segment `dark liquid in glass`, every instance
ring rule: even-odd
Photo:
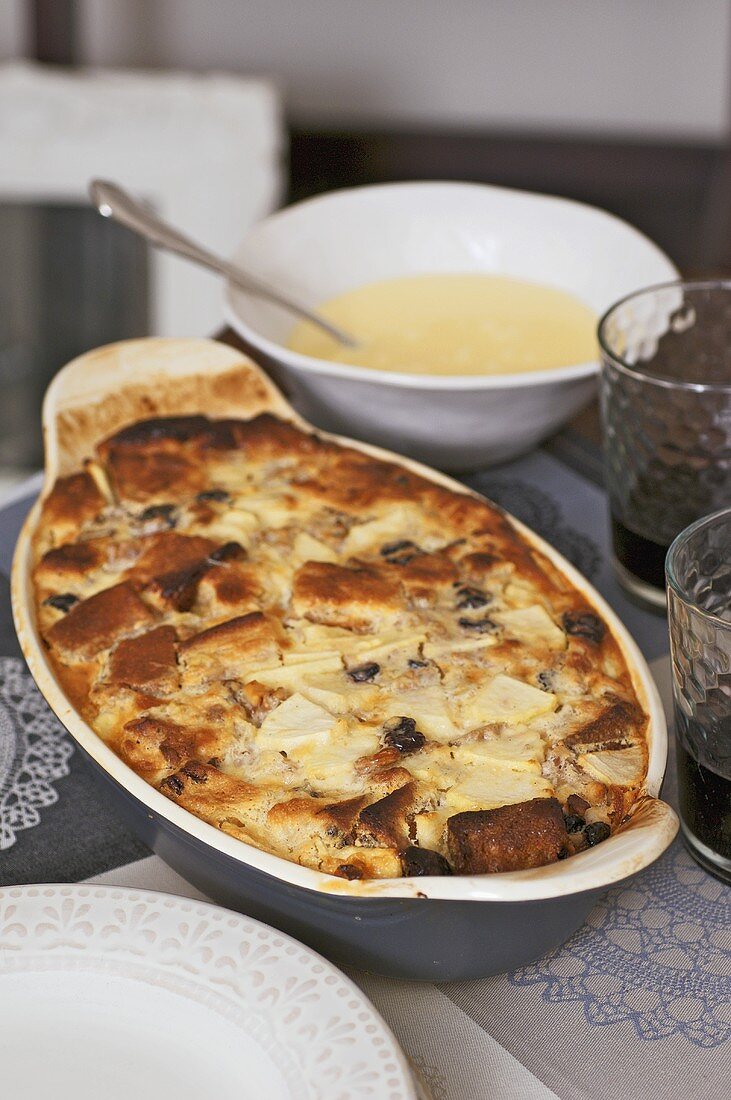
[[[665,585],[665,559],[669,548],[667,544],[655,542],[648,538],[637,534],[612,515],[611,520],[612,537],[614,552],[617,560],[632,575],[662,591]]]
[[[688,718],[676,709],[678,789],[680,812],[687,829],[701,843],[725,859],[731,860],[731,718],[718,720],[707,726]],[[731,875],[726,876],[723,870],[708,868],[731,881]]]

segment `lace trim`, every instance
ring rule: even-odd
[[[74,750],[70,739],[41,696],[20,658],[0,657],[0,851],[10,848],[16,841],[18,831],[38,825],[42,810],[59,799],[53,783],[69,774],[68,762]]]
[[[731,1002],[731,890],[698,867],[678,843],[635,882],[612,891],[599,903],[584,926],[560,949],[531,966],[520,968],[509,975],[510,983],[517,986],[543,985],[542,1000],[551,1004],[580,1002],[589,1025],[606,1026],[629,1021],[641,1039],[651,1041],[680,1035],[692,1044],[706,1048],[717,1047],[731,1038],[731,1019],[727,1008]]]

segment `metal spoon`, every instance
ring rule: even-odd
[[[90,182],[89,193],[92,203],[104,217],[109,217],[122,224],[160,248],[180,255],[222,275],[239,288],[254,295],[267,299],[319,327],[343,345],[350,347],[357,346],[358,342],[353,336],[334,325],[320,315],[281,293],[277,290],[197,244],[157,216],[144,204],[135,199],[119,186],[109,181],[95,179]]]

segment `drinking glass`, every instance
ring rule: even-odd
[[[600,397],[604,438],[606,480],[610,505],[614,566],[619,579],[629,593],[650,606],[665,607],[664,562],[671,541],[691,522],[731,503],[731,281],[674,282],[640,290],[613,305],[598,324],[602,363]]]
[[[688,848],[696,860],[713,874],[731,883],[731,507],[698,521],[680,534],[670,546],[666,567],[673,682],[681,829]]]

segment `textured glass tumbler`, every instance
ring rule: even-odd
[[[674,540],[667,558],[667,586],[675,713],[679,798],[682,833],[693,858],[714,874],[731,883],[731,508],[696,522]]]
[[[599,325],[602,370],[600,392],[607,486],[611,515],[614,567],[622,585],[643,603],[662,608],[665,604],[664,565],[668,548],[675,537],[693,521],[731,503],[731,282],[670,283],[642,290],[620,301],[605,314]]]

